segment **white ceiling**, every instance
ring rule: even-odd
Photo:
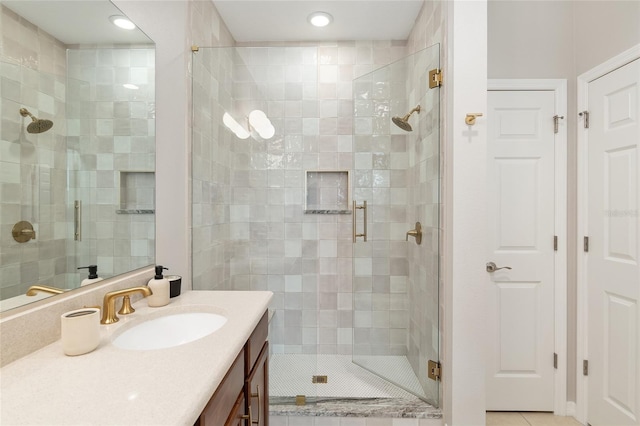
[[[348,40],[406,40],[413,26],[424,0],[212,0],[236,41],[240,42],[263,41],[325,41]],[[109,22],[108,17],[115,14],[123,14],[108,0],[0,0],[2,4],[66,44],[93,44],[150,43],[149,39],[140,30],[128,31],[117,28]],[[317,11],[323,11],[332,14],[334,18],[333,23],[324,28],[313,27],[307,21],[308,14]]]
[[[423,0],[282,0],[212,0],[236,41],[240,42],[261,41],[325,41],[348,40],[406,40],[422,6]],[[328,12],[334,17],[333,23],[323,28],[312,27],[307,21],[308,14],[316,11]]]
[[[61,41],[66,44],[146,44],[153,42],[139,29],[129,31],[118,28],[111,23],[108,18],[113,15],[123,15],[123,13],[107,0],[76,1],[70,0],[65,1],[51,0],[2,0],[0,3]]]

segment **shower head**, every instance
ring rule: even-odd
[[[51,120],[43,119],[39,119],[34,116],[25,108],[21,108],[19,112],[23,117],[27,117],[27,116],[31,117],[32,121],[27,127],[27,132],[36,134],[45,132],[53,127],[53,123]]]
[[[393,123],[395,124],[402,129],[406,131],[412,131],[412,127],[411,126],[408,122],[408,120],[413,113],[415,112],[420,113],[421,109],[420,105],[418,105],[414,108],[407,114],[403,117],[394,116],[392,119]]]

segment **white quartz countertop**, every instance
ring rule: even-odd
[[[150,309],[144,299],[133,305],[137,312],[127,316],[120,316],[119,323],[101,326],[101,344],[91,353],[74,357],[64,356],[60,340],[0,369],[0,425],[193,425],[266,310],[272,296],[272,292],[232,291],[189,291],[172,300],[168,306]],[[227,316],[227,322],[222,328],[203,338],[183,345],[164,349],[141,351],[119,349],[110,343],[115,336],[142,321],[164,315],[182,312],[211,312]]]

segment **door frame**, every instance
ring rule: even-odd
[[[567,136],[567,79],[488,79],[488,91],[554,91],[556,114],[566,118],[559,121],[558,132],[555,136],[554,154],[555,194],[555,207],[554,220],[555,234],[558,238],[558,250],[554,252],[554,347],[558,360],[558,365],[554,375],[554,415],[566,415],[567,411],[567,252]]]
[[[576,419],[586,425],[588,409],[588,376],[584,376],[582,370],[583,360],[588,360],[588,303],[587,280],[588,254],[579,248],[583,245],[583,237],[588,235],[587,205],[588,199],[588,133],[583,125],[582,117],[578,120],[577,139],[577,203],[578,207],[577,222],[577,314],[576,380]],[[639,44],[609,59],[577,77],[577,111],[588,110],[588,87],[589,83],[635,60],[640,59],[640,44]]]

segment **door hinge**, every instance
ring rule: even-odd
[[[589,369],[588,366],[588,360],[583,360],[583,374],[584,376],[588,376]]]
[[[557,353],[554,353],[553,356],[553,363],[554,369],[557,369],[558,367],[558,357]]]
[[[564,119],[564,116],[555,115],[554,117],[553,115],[554,125],[554,134],[557,134],[559,131],[559,119]]]
[[[585,110],[585,111],[580,112],[578,115],[584,118],[583,124],[584,128],[588,129],[589,127],[589,112]]]
[[[588,236],[584,236],[583,241],[583,251],[585,252],[589,252],[589,238]]]
[[[558,237],[556,236],[554,236],[553,247],[554,251],[558,251]]]
[[[434,88],[442,86],[443,80],[442,70],[436,68],[429,71],[429,88]]]
[[[428,377],[433,380],[437,380],[436,381],[441,379],[441,365],[440,363],[435,361],[429,360],[428,363]]]

